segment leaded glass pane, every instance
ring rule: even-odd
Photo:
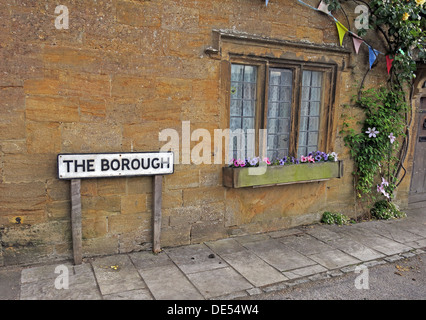
[[[321,104],[322,80],[322,72],[304,70],[302,76],[302,90],[301,113],[299,128],[300,128],[299,135],[299,141],[298,156],[305,155],[310,152],[318,151],[318,140],[320,108]]]
[[[255,139],[248,139],[247,130],[251,130],[255,128],[256,85],[257,79],[257,69],[255,66],[232,64],[231,69],[231,82],[230,93],[231,97],[230,106],[230,126],[231,134],[237,130],[242,130],[242,134],[238,134],[238,139],[234,138],[230,145],[230,158],[244,158],[248,156],[253,156],[253,151],[254,147],[250,141]]]
[[[288,155],[290,127],[291,107],[292,96],[293,74],[292,70],[286,69],[271,68],[269,74],[268,108],[267,127],[268,131],[267,154],[271,157],[271,160],[275,160],[276,157],[281,158]]]

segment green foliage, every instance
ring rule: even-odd
[[[404,136],[405,128],[405,112],[409,109],[404,100],[404,94],[399,91],[394,91],[386,88],[364,90],[355,104],[365,111],[366,118],[362,125],[362,129],[360,133],[353,129],[346,123],[341,133],[345,135],[344,139],[345,145],[350,148],[350,154],[357,166],[355,173],[357,180],[356,188],[359,199],[364,195],[368,195],[375,201],[375,193],[373,191],[380,178],[384,179],[390,184],[385,186],[386,192],[391,198],[396,185],[396,179],[395,174],[399,160],[397,156],[399,148],[399,138]],[[370,136],[369,131],[375,128],[376,136]],[[395,140],[389,137],[395,137]]]
[[[382,219],[386,220],[390,219],[401,218],[406,216],[406,214],[398,209],[394,203],[386,201],[387,200],[381,200],[376,202],[371,210],[371,213],[374,218],[378,219]]]
[[[328,4],[328,10],[330,11],[334,11],[338,9],[340,9],[341,6],[339,0],[324,0],[325,3]]]
[[[426,41],[425,18],[426,11],[423,0],[372,0],[369,2],[370,10],[370,14],[369,25],[370,29],[379,29],[385,36],[389,47],[387,53],[391,55],[394,59],[393,66],[393,74],[399,84],[413,79],[416,68],[416,64],[413,55],[417,54],[419,59],[426,59],[425,45]],[[387,30],[386,34],[383,30]]]
[[[402,152],[402,148],[406,148],[407,144],[400,143],[405,137],[407,130],[407,114],[409,107],[405,101],[409,89],[415,76],[416,66],[416,59],[421,60],[426,58],[425,45],[426,41],[425,24],[426,9],[425,0],[371,0],[369,1],[359,1],[369,7],[369,29],[377,31],[387,43],[386,54],[394,59],[386,88],[373,89],[365,90],[362,85],[354,104],[365,112],[365,120],[357,123],[361,126],[361,133],[351,127],[346,120],[341,131],[344,136],[345,145],[349,147],[351,156],[355,162],[356,191],[359,198],[375,201],[384,196],[389,203],[392,199],[394,191],[398,184],[398,169],[405,156],[406,152]],[[336,2],[343,3],[339,0],[327,0],[325,1],[337,9]],[[364,29],[358,31],[359,36],[364,36],[368,31]],[[361,4],[356,0],[355,4]],[[374,135],[369,134],[374,131]],[[373,192],[376,187],[377,192]]]
[[[323,214],[321,222],[327,224],[333,224],[342,225],[350,223],[348,217],[340,213],[336,212],[331,212],[327,211],[323,213]]]
[[[426,0],[376,0],[362,1],[352,0],[357,5],[366,5],[369,9],[369,29],[377,31],[387,43],[386,55],[389,55],[393,62],[386,88],[364,90],[363,85],[365,76],[354,104],[365,112],[365,120],[356,124],[361,126],[361,132],[352,128],[346,118],[341,132],[344,136],[345,145],[350,148],[350,155],[354,159],[357,196],[363,199],[377,201],[381,196],[388,199],[377,202],[380,208],[375,207],[374,212],[379,216],[386,216],[395,211],[394,206],[391,202],[395,189],[399,183],[397,175],[400,165],[404,160],[408,143],[400,143],[405,137],[408,127],[407,121],[409,108],[405,100],[414,79],[416,70],[416,60],[426,62]],[[330,11],[344,10],[341,4],[350,0],[324,0]],[[364,37],[367,33],[368,29],[360,29],[357,34]],[[381,209],[380,204],[388,207]]]

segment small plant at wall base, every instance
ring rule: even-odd
[[[371,210],[371,213],[374,218],[379,219],[383,219],[387,220],[390,219],[401,218],[406,216],[406,214],[400,211],[394,203],[386,201],[387,200],[381,200],[376,202]]]
[[[324,212],[322,217],[321,222],[327,224],[332,224],[343,225],[348,224],[350,220],[349,219],[348,217],[340,213],[336,212],[331,212],[328,211]]]
[[[362,1],[324,0],[329,6],[329,10],[339,10],[344,11],[342,4],[350,2],[357,4],[361,3],[367,6],[369,10],[369,30],[375,30],[381,36],[387,45],[386,52],[389,60],[393,58],[386,86],[381,88],[365,90],[363,85],[370,68],[365,75],[354,104],[365,112],[365,121],[357,123],[361,126],[361,132],[351,128],[346,121],[341,132],[345,136],[344,141],[349,148],[356,167],[354,174],[356,181],[356,187],[357,197],[366,200],[375,204],[371,213],[377,217],[386,217],[392,215],[377,213],[382,212],[394,211],[395,206],[391,202],[394,197],[395,190],[405,176],[405,169],[403,165],[407,152],[408,144],[407,139],[409,131],[409,114],[410,110],[407,99],[415,77],[416,67],[416,59],[424,62],[426,57],[425,42],[426,44],[425,19],[426,15],[425,4],[426,0],[391,0],[387,1],[379,0]],[[363,36],[367,33],[368,29],[360,29],[358,35]],[[378,59],[371,65],[371,71],[376,66]],[[382,210],[387,202],[387,208]]]

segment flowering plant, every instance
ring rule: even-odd
[[[251,167],[257,167],[260,165],[265,164],[268,166],[276,166],[295,165],[303,163],[328,162],[338,161],[338,156],[336,152],[327,153],[320,151],[315,152],[311,152],[306,156],[301,156],[298,158],[291,156],[285,156],[282,158],[278,158],[271,161],[267,156],[263,158],[259,157],[240,159],[232,159],[228,167],[236,168]]]

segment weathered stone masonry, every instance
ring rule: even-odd
[[[181,121],[191,121],[191,130],[204,127],[213,135],[213,130],[229,128],[228,97],[229,52],[239,52],[243,55],[265,56],[286,59],[326,62],[338,66],[333,117],[334,125],[330,129],[331,145],[345,162],[344,178],[325,182],[240,190],[222,187],[222,165],[176,165],[174,174],[164,178],[162,246],[176,246],[227,237],[238,234],[262,232],[318,221],[323,210],[338,210],[352,216],[357,213],[351,173],[353,168],[339,132],[342,122],[343,105],[348,103],[367,67],[365,50],[356,56],[349,40],[345,39],[343,48],[338,47],[338,36],[334,23],[325,16],[289,0],[270,1],[267,8],[261,0],[216,0],[206,1],[184,0],[62,0],[2,0],[0,7],[0,265],[24,264],[71,258],[70,203],[69,182],[57,180],[56,159],[58,153],[127,152],[158,151],[164,143],[159,141],[158,134],[162,129],[171,128],[181,132]],[[148,249],[151,243],[152,177],[82,180],[83,252],[85,256],[100,255]],[[59,3],[69,8],[69,30],[55,29],[55,8]],[[366,86],[375,86],[383,81],[386,71],[382,64],[367,79]],[[410,181],[408,177],[398,191],[398,201],[405,203]],[[235,38],[222,36],[219,53],[212,53],[217,34],[233,34]],[[356,122],[359,110],[349,109]],[[353,21],[352,11],[348,8],[349,20]],[[372,39],[380,49],[380,39]]]

